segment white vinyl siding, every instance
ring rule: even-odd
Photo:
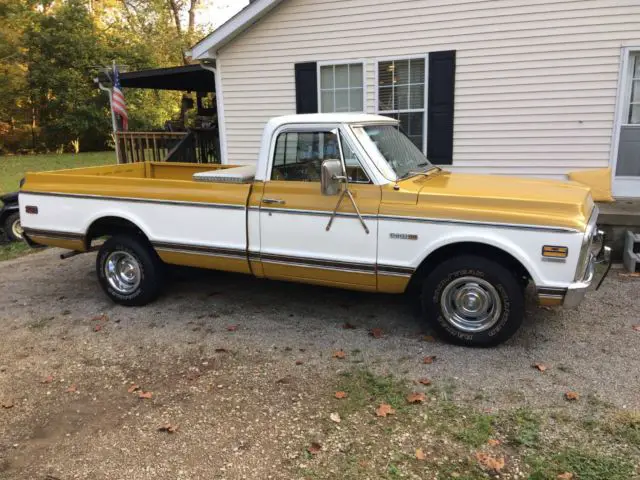
[[[456,71],[453,170],[520,175],[561,176],[572,170],[608,166],[609,162],[621,47],[640,44],[640,3],[603,0],[286,0],[217,53],[222,70],[228,157],[229,163],[252,163],[257,158],[262,128],[270,116],[296,113],[294,64],[300,62],[330,62],[343,58],[362,58],[365,62],[366,113],[376,113],[376,67],[378,59],[424,56],[433,51],[456,50]]]

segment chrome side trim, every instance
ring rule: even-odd
[[[248,209],[273,213],[281,213],[295,215],[304,215],[326,217],[330,217],[333,212],[331,211],[294,209],[271,207],[260,207],[252,206]],[[358,217],[357,213],[339,212],[335,216],[342,217]],[[365,214],[360,216],[365,219],[375,220],[379,217],[376,215]]]
[[[202,202],[180,201],[142,198],[94,195],[50,192],[42,192],[22,191],[19,193],[24,194],[40,196],[48,196],[96,200],[107,201],[127,201],[137,203],[141,203],[162,204],[178,206],[191,206],[209,208],[234,209],[239,210],[245,210],[245,205],[227,204]]]
[[[580,230],[566,227],[544,226],[525,224],[515,224],[495,222],[486,222],[466,220],[429,218],[423,217],[411,217],[401,216],[364,214],[361,218],[368,219],[373,219],[392,221],[410,222],[464,226],[470,226],[496,228],[521,229],[545,232],[560,233],[580,233]],[[330,216],[332,212],[320,210],[309,210],[252,206],[248,209],[253,210],[296,215]],[[339,212],[337,216],[348,217],[357,217],[356,213]]]
[[[467,220],[430,218],[422,217],[405,217],[385,215],[379,215],[379,220],[389,220],[424,223],[471,226],[497,228],[522,229],[558,233],[581,233],[578,229],[565,227],[545,226],[525,224],[518,224],[494,222],[486,222]]]
[[[239,249],[215,247],[198,245],[182,244],[177,244],[165,242],[158,242],[152,241],[152,245],[158,250],[169,251],[180,253],[184,253],[204,255],[229,258],[237,258],[246,259],[247,257],[245,249]]]
[[[49,238],[55,239],[76,240],[84,240],[85,236],[79,233],[44,230],[29,228],[24,227],[23,232],[29,235],[33,236]]]

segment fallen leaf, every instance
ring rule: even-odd
[[[636,331],[640,332],[640,324],[636,324],[638,325],[633,325],[632,328],[635,332]]]
[[[435,338],[433,336],[429,335],[425,335],[422,337],[422,341],[429,342],[435,342]]]
[[[158,428],[158,431],[163,431],[169,433],[175,433],[178,429],[179,427],[170,423],[167,423]]]
[[[376,416],[381,417],[386,417],[387,415],[391,415],[395,414],[395,410],[388,404],[382,404],[375,410]]]
[[[434,355],[430,355],[432,356],[425,356],[423,359],[423,364],[431,364],[436,360],[436,356]]]
[[[227,327],[227,331],[232,332],[233,332],[237,331],[238,327],[238,325],[231,325]]]
[[[341,359],[345,359],[346,358],[346,354],[343,350],[340,350],[333,352],[333,358]]]
[[[425,394],[420,392],[413,392],[407,396],[407,402],[412,404],[424,402],[426,398]]]
[[[418,383],[419,383],[426,386],[431,385],[431,383],[432,383],[430,379],[426,377],[425,377],[418,379]]]
[[[557,477],[558,480],[570,480],[574,479],[574,477],[573,473],[567,472],[560,474]]]
[[[71,384],[67,389],[66,392],[69,393],[74,393],[78,390],[77,389],[75,384]]]
[[[141,391],[138,393],[138,397],[141,399],[151,399],[153,395],[152,392],[147,392]]]
[[[482,452],[476,452],[476,458],[481,466],[482,467],[487,470],[495,472],[499,472],[505,465],[505,461],[503,457],[497,458]]]
[[[487,443],[491,446],[497,446],[501,444],[502,442],[500,440],[496,439],[489,439]]]
[[[545,372],[546,371],[548,367],[545,364],[541,363],[534,363],[533,365],[532,363],[532,368],[535,368],[541,372]]]
[[[312,442],[307,449],[308,452],[313,455],[317,455],[322,450],[322,446],[318,443],[316,442]]]
[[[330,415],[330,419],[334,422],[336,423],[340,423],[341,419],[338,413],[331,413]]]
[[[5,399],[7,400],[3,400],[1,403],[2,408],[8,409],[13,407],[14,405],[14,404],[13,400],[9,399]]]
[[[566,401],[574,401],[578,400],[579,396],[579,395],[577,392],[573,391],[569,391],[564,394]]]
[[[426,460],[426,456],[422,448],[418,448],[417,450],[416,448],[415,455],[416,459],[422,461]]]
[[[370,333],[371,336],[377,339],[381,338],[382,337],[384,332],[383,331],[381,328],[372,328],[369,333]]]
[[[102,325],[99,324],[94,326],[94,331],[97,332],[101,331],[102,329]]]
[[[128,393],[132,393],[140,388],[137,384],[131,384],[131,386],[127,389]]]
[[[298,365],[302,365],[303,363],[303,361],[301,360],[296,360],[295,364]]]
[[[92,317],[91,321],[96,322],[104,322],[109,320],[109,316],[106,314],[100,314],[102,315],[97,315],[93,317]]]
[[[343,329],[356,329],[356,327],[350,323],[349,322],[345,322],[342,326]]]
[[[622,272],[618,274],[621,277],[630,277],[635,278],[640,277],[640,272],[632,272],[628,273],[624,272]]]
[[[343,399],[347,397],[347,393],[343,391],[339,391],[335,392],[335,398],[339,399]]]
[[[44,384],[52,383],[54,377],[50,375],[43,379],[41,383],[46,383]]]

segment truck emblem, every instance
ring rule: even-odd
[[[390,238],[393,239],[412,240],[416,240],[418,239],[418,235],[414,234],[394,233],[390,233]]]

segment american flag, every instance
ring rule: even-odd
[[[122,129],[126,131],[128,128],[128,116],[127,112],[125,99],[123,94],[121,88],[118,71],[117,67],[114,67],[114,78],[112,96],[112,106],[113,112],[121,117],[122,123]]]

